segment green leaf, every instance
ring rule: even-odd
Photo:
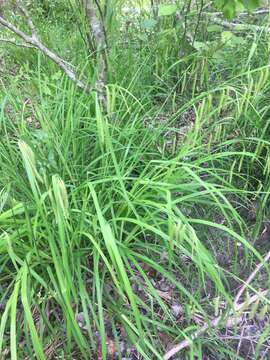
[[[52,93],[49,87],[45,84],[43,86],[43,91],[45,95],[52,96]]]
[[[244,9],[246,9],[250,11],[255,9],[260,6],[260,0],[215,0],[215,5],[216,5],[218,9],[222,9],[224,17],[231,19],[238,13],[244,11]]]
[[[217,32],[222,30],[222,27],[218,25],[210,25],[207,27],[207,31],[210,32]]]
[[[221,39],[222,43],[227,43],[232,39],[233,35],[233,33],[229,31],[223,31],[221,35]]]
[[[54,80],[58,81],[62,76],[62,72],[60,71],[55,72],[52,76],[52,80]]]
[[[225,0],[216,0],[215,3],[215,4],[217,8],[218,10],[219,8],[219,10],[223,8],[225,4]]]
[[[255,316],[257,312],[260,302],[260,301],[258,298],[257,300],[253,305],[249,314],[249,318],[250,320],[254,319]]]
[[[268,310],[268,304],[264,305],[262,309],[261,309],[259,314],[257,315],[257,319],[260,321],[264,320],[265,317]]]
[[[232,19],[235,15],[236,10],[234,1],[229,1],[224,5],[223,10],[224,17],[228,19]]]
[[[260,0],[244,0],[245,7],[249,10],[253,10],[257,8],[257,6],[258,8],[260,4]]]
[[[32,340],[33,346],[35,350],[36,356],[37,354],[37,359],[41,360],[45,360],[45,356],[40,338],[39,337],[32,315],[31,309],[30,302],[28,298],[28,278],[27,280],[28,272],[28,267],[24,264],[22,276],[21,297],[22,304],[24,309],[25,317],[27,321],[27,325],[29,329]]]
[[[147,41],[147,35],[145,34],[138,34],[137,36],[139,40],[143,41],[143,42]]]
[[[248,58],[247,63],[251,63],[250,62],[254,55],[257,49],[257,44],[255,41],[251,44],[253,45],[251,46]]]
[[[194,41],[193,46],[197,51],[206,50],[208,49],[208,47],[206,43],[197,41]]]
[[[245,39],[243,37],[234,35],[233,36],[230,41],[232,45],[240,45],[244,43],[245,41]]]
[[[169,16],[175,14],[178,8],[177,5],[173,4],[168,4],[170,5],[160,5],[159,7],[158,16]]]
[[[152,29],[156,26],[157,22],[155,19],[146,19],[142,21],[142,27],[145,29],[151,30]]]
[[[236,1],[235,5],[235,9],[236,13],[243,12],[245,9],[245,7],[242,1]]]
[[[44,130],[35,130],[33,133],[34,136],[40,141],[46,141],[49,137],[48,132]]]

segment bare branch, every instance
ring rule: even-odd
[[[242,12],[237,14],[236,17],[237,18],[245,16],[250,16],[265,15],[269,13],[269,9],[265,8],[264,8],[251,12]],[[223,16],[223,13],[221,12],[214,12],[212,13],[206,13],[206,15],[219,16]]]
[[[192,342],[209,329],[211,328],[215,328],[221,325],[224,328],[229,328],[237,324],[242,321],[242,315],[237,316],[237,312],[245,307],[248,308],[252,304],[263,297],[264,297],[270,292],[266,290],[253,296],[249,298],[244,302],[239,304],[238,302],[246,288],[251,282],[266,262],[270,261],[270,250],[265,256],[262,262],[258,264],[253,272],[249,276],[245,282],[236,295],[233,302],[233,307],[227,317],[223,315],[217,317],[210,322],[205,324],[199,329],[191,335],[190,339],[184,340],[179,344],[174,347],[164,355],[163,359],[168,360],[183,349],[188,347],[192,345]]]
[[[34,26],[32,19],[27,9],[23,4],[21,0],[17,0],[16,2],[18,7],[24,16],[26,17],[29,29],[31,30],[32,36],[32,37],[37,39],[37,33]]]
[[[263,260],[263,262],[259,263],[254,270],[249,276],[243,285],[238,292],[234,300],[234,305],[238,305],[237,304],[240,298],[245,290],[249,285],[264,265],[266,263],[270,260],[270,250],[265,256]]]
[[[23,39],[24,41],[33,45],[33,41],[32,37],[29,36],[20,30],[12,24],[4,19],[4,18],[0,16],[0,24],[1,24],[8,29]]]
[[[25,41],[25,43],[33,47],[38,49],[45,55],[53,61],[58,67],[62,69],[67,76],[81,89],[87,92],[93,91],[94,89],[88,87],[85,83],[78,79],[77,75],[67,63],[61,58],[56,54],[50,50],[44,45],[40,41],[35,34],[36,32],[30,36],[26,34],[11,23],[7,21],[2,17],[0,15],[0,24],[1,24],[15,34]]]
[[[233,31],[250,31],[263,32],[270,33],[270,27],[267,27],[249,24],[235,23],[223,20],[215,16],[212,16],[210,13],[209,15],[210,19],[215,23],[229,29]]]
[[[214,319],[209,323],[205,323],[202,327],[192,334],[190,338],[184,340],[180,343],[174,347],[163,356],[163,360],[168,360],[172,358],[176,354],[182,350],[192,345],[192,342],[209,329],[212,328],[218,328],[221,324],[223,328],[230,328],[240,323],[243,319],[243,315],[235,315],[240,309],[244,307],[248,307],[268,294],[267,289],[251,297],[246,301],[244,303],[238,304],[234,306],[233,310],[228,317],[220,316]]]

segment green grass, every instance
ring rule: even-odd
[[[122,340],[117,329],[124,331],[126,343],[133,344],[143,359],[161,359],[166,350],[161,334],[166,334],[172,344],[190,336],[196,328],[196,316],[206,323],[215,313],[214,299],[230,308],[236,287],[231,279],[244,279],[262,259],[264,251],[256,241],[261,232],[261,224],[269,214],[268,198],[270,185],[269,148],[269,81],[265,50],[266,40],[262,37],[254,40],[261,55],[255,58],[244,45],[238,47],[236,57],[231,60],[232,48],[222,48],[224,56],[222,67],[210,53],[192,53],[179,61],[178,50],[166,37],[163,48],[157,48],[155,35],[149,42],[138,39],[134,30],[127,47],[111,49],[110,83],[107,88],[109,103],[108,113],[104,114],[95,97],[80,93],[54,66],[32,50],[26,66],[20,49],[9,52],[8,68],[16,57],[20,71],[14,79],[7,75],[1,90],[0,142],[0,303],[2,307],[0,321],[0,354],[8,353],[3,359],[37,359],[58,358],[93,359],[99,352],[104,360],[109,355],[108,338],[112,339],[119,354]],[[226,359],[236,359],[234,347],[220,339],[216,330],[199,338],[182,356],[202,359],[204,353]],[[192,109],[195,122],[182,142],[168,150],[164,133],[169,128],[176,133],[181,131],[179,119],[185,119],[186,109]],[[252,207],[255,201],[258,205],[255,222],[252,227],[240,210]],[[173,316],[171,306],[174,301],[182,305],[181,321]],[[168,283],[167,297],[155,286],[159,279]],[[54,340],[55,353],[49,358],[49,348]],[[83,329],[76,317],[83,313]],[[155,122],[153,127],[146,126],[147,118]],[[268,339],[264,333],[260,346]],[[165,113],[166,122],[159,121]],[[55,32],[53,27],[47,39]],[[57,36],[62,39],[62,29]]]

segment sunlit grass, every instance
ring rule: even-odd
[[[251,68],[253,57],[248,54],[248,65],[240,75],[228,62],[229,75],[222,81],[211,80],[208,74],[219,69],[208,55],[190,54],[180,61],[172,44],[168,43],[165,49],[158,49],[151,43],[139,48],[138,55],[130,54],[128,67],[125,59],[118,63],[120,57],[133,49],[112,50],[112,81],[107,88],[109,102],[107,112],[102,111],[95,97],[77,92],[67,79],[37,55],[37,67],[21,88],[16,89],[17,81],[1,94],[0,193],[0,303],[3,308],[0,319],[0,351],[13,360],[24,358],[46,359],[51,342],[59,339],[60,348],[55,344],[55,355],[88,359],[100,352],[104,360],[108,354],[108,322],[120,354],[119,324],[143,359],[161,359],[166,349],[160,334],[167,334],[172,344],[188,337],[196,327],[194,320],[198,314],[202,322],[207,322],[216,311],[213,299],[230,307],[234,297],[229,279],[239,277],[239,256],[249,270],[255,263],[262,261],[262,252],[255,244],[268,207],[270,184],[269,135],[269,90],[268,67],[260,64]],[[199,339],[187,353],[190,358],[202,358],[204,346],[211,352],[218,347],[221,356],[233,358],[233,351],[213,335],[210,339]],[[181,132],[179,121],[190,108],[193,114],[192,125],[184,138],[171,149],[167,148],[164,132],[170,128],[174,135]],[[252,239],[247,223],[238,210],[242,207],[249,207],[256,200],[259,204]],[[157,278],[167,279],[171,294],[162,294],[153,281]],[[173,315],[171,309],[172,301],[176,301],[184,308],[180,323]],[[228,249],[230,260],[228,267],[222,267],[220,259]],[[34,97],[27,103],[23,90],[29,90]],[[141,293],[134,290],[135,284],[142,289]],[[83,317],[83,325],[78,320],[78,313]],[[147,122],[149,118],[154,122],[150,128]],[[165,122],[158,121],[166,113]],[[119,68],[119,73],[115,75],[113,68]],[[45,67],[49,74],[44,76]]]

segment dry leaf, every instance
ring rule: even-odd
[[[171,307],[172,314],[177,318],[183,313],[183,307],[178,303],[174,302]]]
[[[168,291],[166,291],[156,290],[158,294],[162,299],[167,300],[171,300],[172,296],[172,290]]]

